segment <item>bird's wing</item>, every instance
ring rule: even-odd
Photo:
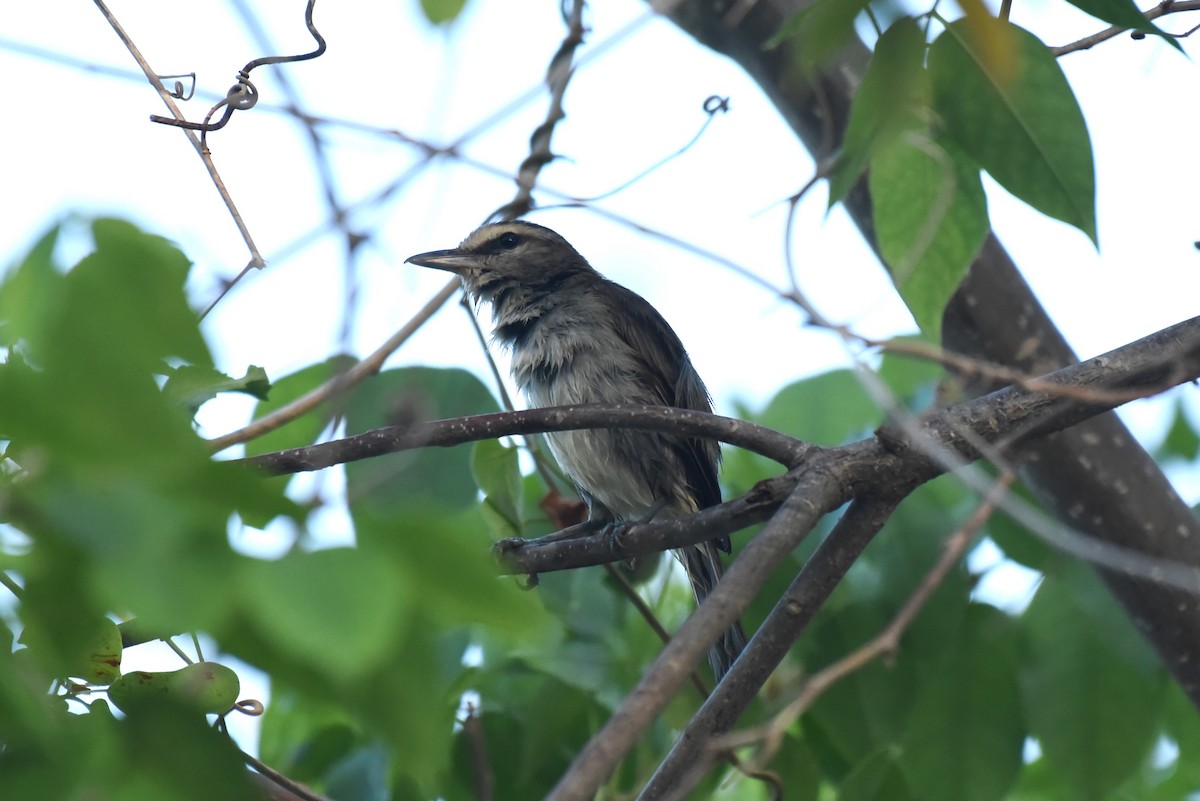
[[[704,385],[691,363],[682,342],[657,310],[639,295],[616,284],[609,284],[620,291],[601,294],[613,304],[611,318],[616,321],[617,333],[641,362],[640,367],[651,380],[656,399],[664,405],[705,412],[712,412],[711,400]],[[687,481],[698,507],[702,509],[719,504],[722,499],[716,473],[721,451],[714,440],[670,436],[665,438],[675,451],[686,471]],[[722,544],[724,550],[729,551],[727,538]]]

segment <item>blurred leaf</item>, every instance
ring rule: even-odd
[[[1174,772],[1181,784],[1187,787],[1190,793],[1200,789],[1200,717],[1194,704],[1176,683],[1168,682],[1165,701],[1163,705],[1167,735],[1174,741],[1179,750]]]
[[[95,684],[107,684],[115,680],[119,676],[123,649],[121,634],[115,622],[105,617],[100,624],[94,644],[88,653],[85,670],[80,675],[85,681]]]
[[[393,454],[346,465],[347,490],[353,500],[352,513],[367,512],[400,519],[411,508],[458,510],[476,505],[477,488],[471,473],[470,446],[451,448],[429,448]],[[382,372],[359,387],[350,399],[346,413],[348,433],[356,433],[388,425],[396,425],[497,411],[496,403],[480,380],[464,370],[413,367]]]
[[[790,801],[816,801],[819,796],[821,774],[818,764],[802,737],[790,733],[785,736],[777,756],[773,760],[767,768],[777,773],[784,790],[784,797]],[[743,779],[749,784],[754,784],[748,779]]]
[[[234,378],[209,367],[193,365],[181,365],[169,370],[168,379],[163,388],[164,393],[174,402],[193,413],[203,404],[221,392],[241,392],[265,401],[271,386],[264,368],[251,365],[243,378]]]
[[[1011,620],[994,608],[972,603],[951,644],[921,672],[922,680],[907,727],[898,761],[914,793],[927,801],[988,801],[1005,798],[1021,769],[1025,728],[1020,709],[1016,672],[1017,632]],[[905,658],[916,657],[905,648]]]
[[[455,21],[461,13],[466,4],[466,0],[420,0],[420,7],[426,18],[433,24],[443,24]]]
[[[358,360],[346,355],[336,355],[324,361],[309,366],[275,381],[270,388],[270,397],[261,401],[255,408],[253,418],[257,420],[291,403],[349,369]],[[313,444],[334,416],[338,407],[336,402],[327,402],[291,421],[286,425],[257,437],[246,444],[246,455],[250,456]]]
[[[1046,577],[1024,617],[1027,655],[1022,671],[1023,700],[1032,735],[1038,738],[1046,761],[1060,777],[1071,798],[1086,799],[1102,798],[1132,775],[1154,745],[1163,702],[1164,677],[1158,662],[1114,599],[1085,566],[1069,565],[1059,574]]]
[[[361,742],[348,711],[330,699],[320,700],[284,686],[273,686],[270,700],[262,717],[259,738],[259,755],[266,763],[299,781],[312,782],[324,775],[328,768]]]
[[[877,406],[868,396],[851,370],[835,370],[796,382],[781,389],[771,400],[756,421],[760,424],[806,441],[829,445],[837,445],[870,430],[881,422],[882,415]]]
[[[1033,570],[1045,571],[1063,561],[1062,554],[1046,542],[1042,536],[1030,530],[1000,509],[986,522],[984,530],[1004,553],[1005,557]],[[1038,506],[1036,499],[1031,495],[1027,486],[1019,482],[1008,490],[1016,499],[1034,507]]]
[[[914,18],[904,17],[893,23],[878,40],[861,84],[854,95],[839,155],[830,178],[829,201],[831,205],[843,199],[865,169],[872,154],[890,145],[918,120],[929,117],[930,94],[928,76],[924,69],[925,41],[924,34]]]
[[[807,736],[819,730],[823,748],[828,749],[821,759],[826,762],[833,759],[845,765],[855,766],[882,748],[889,748],[900,742],[918,684],[915,661],[905,658],[888,667],[875,660],[837,682],[820,697],[805,716],[804,727]],[[831,612],[824,610],[809,633],[807,643],[801,643],[806,673],[813,674],[874,638],[889,621],[891,614],[879,604],[853,603]]]
[[[327,781],[327,791],[329,796],[343,801],[389,801],[388,775],[389,771],[389,756],[385,750],[379,747],[367,747],[354,752],[338,763],[330,770]]]
[[[1073,93],[1054,56],[1042,42],[1023,29],[988,17],[953,22],[934,42],[929,52],[929,69],[932,76],[935,106],[951,138],[1010,192],[1043,213],[1075,226],[1096,243],[1094,172],[1092,150],[1085,122]],[[996,57],[996,51],[1011,47],[1012,63]]]
[[[55,311],[60,305],[65,282],[62,274],[54,268],[52,256],[59,237],[59,229],[56,225],[39,240],[16,268],[9,271],[0,287],[0,344],[11,346],[22,340],[26,350],[32,342],[39,347],[44,344],[46,327],[56,319]],[[42,359],[36,351],[29,355],[37,362]]]
[[[900,402],[906,402],[907,408],[914,411],[928,409],[934,405],[937,385],[945,376],[945,370],[938,363],[923,359],[885,351],[882,357],[878,374]],[[897,337],[897,341],[921,341],[915,337]]]
[[[910,790],[906,784],[903,775],[891,754],[886,750],[881,749],[858,763],[853,771],[839,785],[837,797],[838,801],[918,801],[921,797]]]
[[[786,20],[777,33],[768,40],[764,46],[769,50],[787,43],[797,55],[803,69],[812,70],[822,65],[840,48],[848,42],[853,33],[854,20],[870,0],[818,0]]]
[[[932,140],[929,130],[912,129],[873,155],[869,177],[879,247],[903,300],[929,341],[939,342],[943,311],[981,248],[989,229],[986,202],[977,168],[952,142]]]
[[[403,633],[407,621],[401,610],[416,601],[402,575],[388,561],[377,559],[359,549],[339,548],[307,553],[293,553],[273,562],[245,561],[239,588],[246,598],[245,610],[254,615],[260,635],[273,641],[280,650],[339,681],[354,681],[378,668]]]
[[[472,473],[480,489],[484,494],[484,510],[496,537],[521,536],[523,529],[521,510],[523,491],[523,478],[519,468],[517,448],[504,446],[497,440],[484,440],[474,444],[471,465]]]
[[[1158,450],[1157,458],[1177,457],[1189,461],[1195,460],[1200,451],[1200,436],[1188,418],[1182,402],[1176,402],[1174,410],[1173,421],[1164,441]]]

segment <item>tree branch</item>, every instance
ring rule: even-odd
[[[1101,415],[1087,424],[1031,445],[1022,455],[1021,476],[1036,496],[1068,527],[1084,527],[1095,540],[1185,569],[1200,566],[1200,522],[1171,486],[1155,463],[1114,415]],[[728,24],[720,3],[684,3],[668,14],[672,21],[699,41],[741,64],[763,89],[817,160],[827,158],[843,138],[852,98],[862,80],[871,53],[857,40],[846,43],[817,74],[798,65],[793,47],[763,47],[785,21],[812,4],[810,0],[759,0],[733,25]],[[945,349],[991,362],[1010,365],[1027,373],[1044,373],[1077,359],[994,236],[989,236],[959,291],[947,308],[943,329]],[[1133,578],[1124,570],[1101,571],[1111,590],[1196,705],[1200,706],[1200,599],[1152,579]],[[870,195],[865,181],[860,181],[843,200],[846,209],[870,246],[877,248]],[[995,387],[977,383],[972,391],[984,392]]]
[[[830,686],[884,654],[896,652],[901,637],[951,570],[961,560],[973,538],[993,512],[1015,477],[1012,472],[1002,473],[973,514],[947,539],[941,556],[889,624],[869,642],[807,679],[794,699],[764,725],[733,735],[719,736],[731,727],[755,696],[754,690],[773,672],[846,571],[894,511],[895,503],[879,500],[853,503],[828,537],[830,551],[809,560],[818,570],[804,569],[756,635],[765,641],[747,657],[746,674],[708,709],[703,708],[693,717],[638,801],[683,797],[724,751],[757,742],[764,744],[753,765],[761,765],[774,755],[788,727]],[[813,575],[833,567],[833,574],[814,581]]]

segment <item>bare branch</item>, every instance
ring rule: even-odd
[[[185,128],[184,132],[204,164],[219,193],[226,205],[251,255],[249,267],[261,268],[265,263],[244,221],[215,166],[210,154],[195,133]],[[186,118],[175,104],[171,95],[121,25],[102,0],[94,0],[96,5],[117,34],[173,116],[176,120],[186,122]]]
[[[1070,53],[1089,49],[1094,46],[1130,30],[1121,26],[1112,26],[1106,29],[1066,45],[1051,48],[1051,51],[1057,58]],[[1163,0],[1158,5],[1143,12],[1146,19],[1151,21],[1169,14],[1188,11],[1200,10],[1200,0]]]

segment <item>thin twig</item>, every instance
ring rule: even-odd
[[[0,586],[4,586],[18,599],[22,598],[24,590],[15,580],[10,577],[6,571],[0,571]]]
[[[664,645],[670,642],[671,635],[663,626],[653,611],[617,567],[610,563],[604,565],[607,574],[622,593],[628,602],[633,606],[659,638]],[[693,684],[702,698],[706,698],[710,690],[697,670],[693,670],[690,677]]]
[[[1073,42],[1066,45],[1050,48],[1052,52],[1057,58],[1070,53],[1086,50],[1121,34],[1131,29],[1120,26],[1112,26],[1106,29]],[[1146,19],[1152,21],[1169,14],[1188,11],[1200,10],[1200,0],[1163,0],[1158,5],[1143,12]]]
[[[249,265],[260,269],[265,263],[244,221],[213,162],[210,154],[195,133],[185,129],[184,133],[203,162],[212,180],[231,215],[251,255]],[[175,119],[186,122],[186,118],[175,104],[171,95],[118,21],[102,0],[94,0],[95,4],[120,38]]]
[[[403,326],[373,352],[345,372],[338,375],[303,396],[233,432],[210,440],[208,444],[215,453],[234,445],[248,441],[278,428],[310,411],[322,403],[347,391],[370,376],[378,372],[388,357],[408,339],[460,289],[460,280],[454,277]]]
[[[266,779],[282,788],[296,797],[305,801],[331,801],[331,799],[288,777],[272,768],[257,758],[243,751],[241,755],[244,762],[252,767]]]

